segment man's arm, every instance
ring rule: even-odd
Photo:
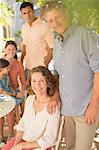
[[[60,94],[59,96],[59,91],[60,90],[56,89],[54,94],[51,98],[51,99],[48,104],[47,108],[49,113],[51,114],[55,113],[57,105],[59,110],[61,106]]]
[[[96,120],[96,118],[99,114],[99,73],[95,73],[94,75],[93,84],[92,94],[91,99],[86,111],[85,116],[85,120],[87,124],[91,124],[95,122]]]
[[[21,57],[21,61],[23,64],[23,60],[26,54],[26,47],[23,43],[21,46],[21,52],[22,52]]]
[[[49,46],[47,46],[47,55],[48,56],[44,57],[44,63],[47,68],[48,66],[48,65],[52,58],[52,48],[49,48]]]

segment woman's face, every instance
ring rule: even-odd
[[[14,45],[10,44],[6,47],[6,52],[7,56],[11,57],[9,58],[14,58],[16,51],[16,49]]]
[[[31,77],[31,85],[33,92],[37,95],[46,95],[47,93],[47,83],[45,77],[41,74],[43,73],[36,72],[32,74]]]

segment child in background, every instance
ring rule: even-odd
[[[22,116],[24,109],[24,93],[26,86],[26,81],[24,69],[23,64],[17,60],[17,45],[14,41],[10,40],[8,41],[7,41],[5,45],[6,55],[5,54],[4,59],[8,60],[10,64],[9,73],[9,77],[12,88],[14,89],[16,93],[15,97],[16,103],[16,107],[15,112],[16,110],[19,111],[17,106],[20,105],[21,107],[20,115],[21,114]],[[18,119],[20,118],[16,118]],[[19,120],[15,120],[17,121]],[[10,136],[9,137],[10,139]]]
[[[47,106],[53,95],[55,91],[56,85],[56,81],[51,73],[47,68],[42,66],[38,66],[38,67],[32,69],[31,72],[29,80],[29,85],[30,85],[32,90],[32,94],[29,96],[28,97],[25,103],[25,108],[23,116],[19,122],[19,123],[16,128],[17,128],[17,132],[15,137],[11,139],[11,141],[4,146],[2,150],[23,150],[21,149],[28,150],[32,150],[36,148],[37,149],[49,150],[53,149],[50,147],[54,146],[57,139],[58,130],[59,124],[60,112],[57,108],[56,111],[56,112],[52,114],[49,114],[47,110]]]
[[[7,60],[1,59],[0,60],[0,94],[6,94],[11,96],[15,96],[15,94],[14,90],[12,90],[9,84],[8,70],[9,66],[9,62]],[[13,132],[14,120],[14,114],[12,110],[7,116],[7,118],[9,129],[9,133],[12,137],[13,136]],[[4,141],[3,136],[3,131],[4,121],[4,117],[1,117],[0,120],[0,143],[2,146],[3,139]]]
[[[6,55],[5,54],[4,59],[8,60],[10,64],[9,75],[10,82],[12,87],[16,92],[16,103],[17,105],[21,103],[24,96],[24,91],[26,87],[26,80],[25,75],[24,68],[22,64],[22,63],[17,60],[17,54],[16,56],[17,50],[17,45],[14,41],[10,40],[8,41],[7,41],[5,45]],[[18,76],[20,79],[20,80],[22,87],[23,88],[19,89]]]

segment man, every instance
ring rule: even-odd
[[[39,18],[37,18],[34,16],[34,12],[33,5],[31,3],[27,2],[23,2],[20,7],[20,12],[21,10],[22,15],[26,22],[22,27],[22,39],[23,37],[22,50],[21,61],[23,61],[25,55],[26,67],[26,68],[27,75],[32,68],[40,65],[44,66],[48,66],[49,61],[50,63],[51,57],[52,49],[54,45],[54,39],[53,32],[52,32],[47,24]]]
[[[66,150],[89,150],[91,149],[91,145],[95,134],[95,130],[97,125],[98,120],[97,116],[99,116],[99,48],[97,35],[88,29],[84,27],[82,27],[78,25],[71,25],[71,23],[69,19],[69,16],[68,11],[64,5],[63,6],[57,3],[58,4],[51,3],[49,2],[45,7],[45,17],[50,26],[54,29],[54,31],[58,33],[55,40],[56,42],[55,47],[53,51],[53,56],[55,68],[58,71],[59,75],[59,83],[60,95],[62,103],[61,112],[65,117],[64,133],[65,135],[66,140],[67,148]]]

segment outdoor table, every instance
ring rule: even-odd
[[[12,97],[8,95],[4,94],[0,94],[0,118],[5,116],[12,111],[15,107],[16,103],[15,104],[15,99]]]

